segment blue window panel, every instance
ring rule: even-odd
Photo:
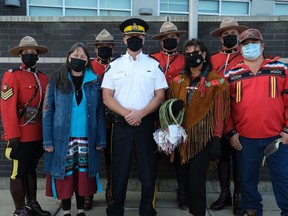
[[[62,8],[57,8],[41,7],[33,7],[31,6],[29,10],[30,10],[29,13],[30,11],[30,16],[63,16],[63,12]]]
[[[81,1],[77,0],[65,0],[65,5],[69,7],[69,6],[78,7],[93,7],[93,8],[97,7],[97,0],[85,0]]]
[[[274,14],[277,15],[288,15],[288,4],[280,3],[275,3],[275,10]]]
[[[160,12],[162,15],[161,11],[165,11],[178,12],[188,12],[189,10],[189,1],[187,0],[160,0]]]
[[[129,11],[120,11],[104,10],[100,10],[100,16],[131,16],[131,12]]]
[[[50,1],[44,0],[29,0],[29,4],[37,5],[41,6],[39,5],[43,5],[48,6],[46,5],[53,6],[62,6],[63,4],[63,0],[48,0]]]
[[[219,1],[217,0],[199,0],[198,5],[198,13],[203,14],[218,14],[219,12]]]
[[[65,10],[66,16],[97,16],[97,10],[93,10],[79,9],[70,9],[66,8],[66,12]]]
[[[115,1],[107,0],[100,0],[99,3],[100,3],[100,7],[105,9],[106,7],[106,9],[110,8],[117,9],[126,9],[130,10],[131,8],[131,0],[119,0]]]
[[[249,3],[247,2],[233,2],[223,1],[222,3],[221,14],[226,15],[224,14],[229,15],[231,14],[236,15],[248,15],[249,13]]]

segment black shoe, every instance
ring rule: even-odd
[[[31,200],[31,202],[26,206],[28,210],[29,209],[32,212],[34,216],[51,216],[51,213],[48,211],[43,210],[37,201],[33,200]]]
[[[187,198],[183,190],[179,190],[178,188],[177,192],[177,196],[178,208],[183,209],[181,210],[186,210],[188,209],[188,205]]]
[[[89,210],[93,207],[92,206],[94,195],[89,196],[85,197],[84,210]]]
[[[26,208],[19,210],[15,210],[12,215],[15,216],[32,216],[34,215],[30,214],[27,208]]]
[[[226,193],[222,192],[219,197],[218,200],[217,200],[213,203],[212,204],[210,207],[211,210],[215,210],[216,211],[224,209],[225,206],[231,206],[232,204],[232,199],[231,194],[230,192]]]
[[[78,213],[77,216],[86,216],[84,212],[80,212],[82,213]]]

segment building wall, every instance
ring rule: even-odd
[[[39,62],[37,63],[39,70],[43,71],[49,75],[57,69],[65,60],[66,54],[73,43],[80,41],[86,43],[95,39],[95,36],[104,28],[110,32],[118,43],[115,48],[114,57],[125,52],[125,47],[122,41],[122,35],[118,28],[119,24],[128,17],[39,17],[7,16],[5,17],[0,17],[0,72],[1,78],[5,70],[19,66],[21,60],[17,57],[14,57],[9,54],[9,49],[18,45],[23,36],[29,35],[35,38],[40,45],[44,45],[49,48],[49,52],[40,58]],[[235,17],[240,24],[259,29],[263,34],[265,42],[265,53],[272,55],[279,55],[288,59],[288,17]],[[144,53],[152,53],[160,50],[158,41],[151,40],[151,37],[159,32],[160,27],[164,21],[169,19],[177,25],[180,30],[188,30],[188,17],[149,17],[141,17],[149,23],[150,28],[146,36],[146,42],[143,49]],[[200,16],[198,26],[199,38],[205,42],[211,53],[217,52],[220,48],[220,43],[218,38],[214,38],[210,36],[210,32],[219,26],[222,17],[212,17]],[[162,155],[159,170],[159,178],[174,178],[175,174],[173,164],[169,163],[167,156]],[[6,159],[4,155],[5,149],[5,142],[0,141],[0,177],[6,176],[10,175],[11,162]],[[131,178],[137,177],[137,168],[134,162],[131,171]],[[268,180],[268,173],[265,167],[261,174],[261,179]],[[41,159],[39,166],[39,175],[42,175],[43,163]],[[180,51],[183,44],[183,41],[187,39],[187,35],[181,37]],[[104,161],[102,155],[102,172],[105,176]],[[93,46],[89,46],[91,56],[94,56]],[[0,130],[1,134],[3,130],[1,126]],[[211,178],[215,177],[214,173]]]

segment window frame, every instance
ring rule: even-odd
[[[276,15],[276,4],[283,5],[284,5],[288,6],[288,1],[275,1],[274,4],[274,15]],[[287,14],[284,15],[284,13],[283,16],[286,16]],[[278,16],[282,16],[283,15],[278,15]]]
[[[97,12],[97,16],[100,16],[101,11],[115,11],[126,12],[130,13],[130,16],[132,16],[133,1],[130,0],[130,9],[124,9],[110,8],[106,8],[100,7],[100,1],[102,0],[96,0],[97,2],[97,7],[83,7],[71,6],[67,6],[65,3],[66,0],[62,0],[62,5],[60,5],[58,6],[45,4],[45,5],[34,4],[30,4],[29,0],[27,0],[26,8],[27,12],[27,16],[31,16],[30,7],[34,7],[49,8],[55,8],[62,9],[62,16],[66,16],[66,9],[75,9],[90,10],[94,10]]]
[[[198,14],[201,15],[214,15],[223,16],[221,15],[226,16],[235,16],[239,15],[244,16],[250,16],[251,14],[251,0],[216,0],[219,2],[218,7],[218,13],[205,13],[199,12],[199,6],[198,9]],[[244,3],[248,3],[248,14],[225,14],[227,13],[223,14],[222,11],[222,6],[223,2],[229,2]]]

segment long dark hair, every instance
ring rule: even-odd
[[[194,38],[193,38],[190,40],[185,41],[183,48],[184,55],[188,47],[192,46],[197,47],[199,47],[202,53],[205,52],[206,52],[206,56],[204,60],[201,72],[202,73],[205,69],[210,71],[208,71],[209,73],[212,69],[212,64],[210,58],[210,54],[207,47],[205,46],[204,42],[198,39]],[[190,67],[186,64],[185,63],[184,69],[185,73],[190,76],[191,72],[190,71]]]
[[[68,78],[68,73],[71,72],[71,68],[68,60],[70,55],[76,50],[76,49],[81,48],[83,49],[86,56],[87,56],[88,61],[85,71],[87,68],[91,68],[90,56],[89,51],[86,45],[82,43],[78,42],[74,44],[73,44],[67,54],[66,61],[60,68],[56,73],[54,77],[54,80],[56,84],[56,88],[64,92],[71,92],[73,88],[72,87],[72,83]]]

